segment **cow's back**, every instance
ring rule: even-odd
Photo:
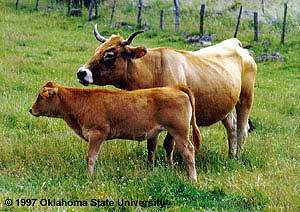
[[[193,51],[178,51],[166,48],[167,49],[156,49],[162,52],[163,75],[162,86],[171,86],[180,83],[186,84],[193,90],[196,100],[196,109],[197,121],[199,125],[210,125],[225,118],[230,111],[234,108],[239,99],[242,85],[242,76],[244,71],[250,67],[245,67],[255,63],[253,59],[249,54],[248,51],[242,48],[239,40],[233,38],[233,39],[226,40],[216,45],[192,52]]]

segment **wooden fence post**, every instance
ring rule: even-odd
[[[16,4],[16,9],[18,9],[19,0],[16,0],[15,6]]]
[[[205,4],[203,4],[201,5],[200,14],[200,36],[203,36],[204,32],[203,28],[204,22],[204,16],[205,8]]]
[[[258,13],[256,12],[254,12],[254,41],[258,41]]]
[[[95,0],[95,16],[97,19],[99,12],[98,13],[99,10],[99,5],[98,0]]]
[[[179,28],[179,0],[174,0],[175,8],[175,32],[178,32]]]
[[[73,5],[75,8],[76,10],[78,8],[78,4],[79,4],[78,0],[73,0]]]
[[[285,37],[286,25],[286,21],[287,9],[287,5],[288,4],[284,3],[284,16],[282,29],[281,40],[281,44],[284,44]]]
[[[111,13],[110,24],[112,24],[112,21],[114,16],[116,5],[116,0],[113,1],[112,12]]]
[[[261,0],[261,3],[262,13],[265,13],[265,7],[264,0]]]
[[[138,6],[138,10],[137,23],[138,28],[141,28],[142,16],[141,18],[142,14],[142,0],[139,0]]]
[[[91,21],[92,19],[92,17],[93,13],[92,15],[93,5],[93,0],[90,0],[89,9],[89,19],[87,20]]]
[[[240,10],[239,13],[236,27],[234,35],[234,38],[238,37],[237,36],[238,31],[240,23],[240,20],[242,12],[242,6],[240,6]]]
[[[160,30],[163,30],[164,26],[163,27],[164,23],[164,10],[161,10],[160,13]]]
[[[38,9],[39,0],[36,0],[35,9],[35,10],[39,10]]]
[[[67,14],[69,15],[70,14],[71,6],[71,0],[67,0]]]

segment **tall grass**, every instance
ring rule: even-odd
[[[280,52],[286,59],[282,62],[268,62],[259,64],[255,88],[255,100],[251,117],[256,127],[256,131],[249,135],[245,153],[241,158],[234,160],[227,159],[227,144],[225,131],[220,123],[208,128],[201,128],[203,144],[201,151],[196,154],[196,166],[199,184],[193,185],[187,178],[181,157],[176,152],[175,157],[176,165],[172,168],[164,166],[165,153],[162,146],[163,135],[160,135],[155,167],[149,167],[146,162],[146,144],[132,141],[114,140],[105,143],[100,153],[93,177],[87,174],[86,162],[87,144],[72,133],[62,120],[31,117],[28,111],[35,98],[41,85],[50,80],[69,86],[82,87],[76,80],[76,70],[90,58],[98,44],[92,34],[93,23],[86,23],[86,17],[79,18],[69,17],[59,11],[32,11],[26,8],[15,11],[13,2],[5,2],[0,9],[0,26],[1,30],[0,63],[0,209],[17,211],[66,210],[84,211],[89,210],[98,210],[98,207],[44,207],[38,204],[33,207],[16,206],[16,199],[33,198],[40,200],[44,198],[74,200],[107,199],[116,201],[121,198],[139,200],[163,199],[167,201],[163,208],[157,207],[127,207],[122,209],[117,206],[100,208],[107,210],[193,211],[299,211],[300,142],[299,119],[300,108],[299,103],[300,78],[299,67],[299,28],[289,29],[285,46],[279,45],[279,31],[274,25],[262,26],[260,41],[265,40],[271,41],[271,46],[262,46],[260,42],[256,43],[252,42],[252,30],[250,20],[242,23],[238,38],[244,43],[253,45],[253,49],[258,55],[267,52]],[[174,34],[172,26],[163,32],[153,29],[134,39],[134,45],[142,45],[147,47],[168,46],[181,49],[194,50],[198,48],[184,42],[184,38],[179,34]],[[225,14],[215,18],[212,13],[208,13],[206,28],[209,32],[217,34],[216,42],[231,37],[234,31],[235,20]],[[101,30],[105,36],[118,32],[126,38],[132,31],[116,28],[112,29],[99,19]],[[197,25],[182,17],[182,30],[197,34]],[[128,8],[122,7],[123,14],[118,14],[129,22],[134,23],[135,18],[124,13]],[[15,200],[13,206],[7,208],[3,201],[8,198]],[[155,23],[156,17],[146,12],[145,19]],[[183,8],[183,13],[189,11],[196,15],[199,10]],[[153,6],[158,5],[161,1],[154,1]]]

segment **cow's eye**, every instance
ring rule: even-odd
[[[103,58],[104,61],[110,60],[115,58],[115,53],[112,51],[108,51],[110,52],[105,52]]]
[[[114,67],[115,59],[116,61],[116,56],[115,52],[111,51],[107,51],[109,52],[105,52],[103,58],[102,57],[102,62],[106,67],[111,69],[112,68]]]

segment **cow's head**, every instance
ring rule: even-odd
[[[60,101],[58,95],[58,85],[53,82],[47,82],[42,88],[39,93],[36,101],[33,105],[29,111],[31,114],[37,117],[40,116],[54,117],[58,117],[59,112],[58,111]]]
[[[84,85],[95,84],[99,85],[110,84],[116,84],[125,74],[127,70],[127,65],[129,60],[140,58],[144,56],[147,52],[145,47],[133,47],[129,46],[134,38],[144,31],[139,31],[132,33],[125,41],[121,36],[113,35],[108,39],[101,36],[97,29],[97,24],[95,24],[94,30],[94,34],[97,40],[103,43],[96,50],[95,54],[86,64],[79,68],[77,72],[77,76],[80,82]]]

